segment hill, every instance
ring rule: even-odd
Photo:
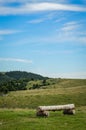
[[[0,83],[10,81],[8,80],[12,80],[12,78],[8,76],[4,73],[1,73],[0,71]]]
[[[31,79],[35,80],[40,79],[38,80],[43,79],[44,79],[44,77],[40,75],[28,72],[22,71],[12,71],[8,72],[3,72],[5,73],[0,72],[0,80],[1,82],[3,76],[3,80],[8,80],[8,78],[11,79],[19,80],[20,79],[27,79],[27,77],[30,81]]]
[[[47,78],[45,86],[39,85],[37,85],[42,87],[38,88],[40,87],[33,89],[34,88],[27,90],[17,91],[11,92],[7,94],[5,95],[7,96],[1,96],[0,99],[0,107],[7,108],[35,108],[39,105],[46,105],[63,104],[75,103],[76,106],[86,106],[86,80],[78,79],[59,79],[60,80],[58,83],[58,79],[48,79]],[[25,86],[30,87],[32,86],[27,86],[30,84],[34,82],[38,84],[39,83],[40,85],[40,82],[43,83],[43,80],[39,80],[35,81],[31,81],[27,83],[29,84]],[[48,85],[47,83],[48,81]]]
[[[81,87],[86,86],[86,79],[67,79],[55,78],[57,79],[53,78],[47,78],[49,79],[42,80],[38,80],[34,81],[36,80],[32,81],[29,81],[26,87],[28,88],[26,89],[38,89],[36,88],[41,89],[46,89],[61,88],[68,88],[80,86],[80,87],[83,86]]]
[[[47,78],[37,74],[31,73],[20,71],[13,71],[9,72],[3,72],[5,73],[0,72],[0,93],[7,93],[9,91],[23,90],[27,89],[26,86],[29,81],[38,80],[42,80],[47,79]]]
[[[0,96],[0,129],[3,130],[28,130],[52,130],[50,129],[57,130],[85,130],[86,128],[86,79],[48,79],[44,80],[35,80],[29,81],[27,85],[26,85],[28,90],[16,91],[12,91],[8,93],[5,95]],[[42,118],[36,117],[36,108],[41,105],[45,106],[50,105],[55,105],[70,104],[73,103],[75,104],[76,115],[63,115],[62,111],[50,112],[49,111],[50,115],[48,118]],[[41,87],[35,88],[33,88],[34,84],[36,85]]]
[[[23,71],[13,71],[9,72],[3,72],[5,73],[0,72],[0,90],[1,96],[3,92],[4,94],[8,93],[10,91],[22,90],[31,89],[47,89],[47,88],[49,89],[61,87],[60,88],[74,87],[79,86],[86,86],[86,79],[63,79],[59,78],[55,79],[56,78],[50,78],[44,77],[40,75],[32,73],[30,73]]]

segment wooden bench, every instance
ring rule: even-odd
[[[75,113],[75,105],[73,104],[68,104],[66,105],[61,105],[47,106],[40,106],[37,108],[37,112],[36,115],[39,116],[43,116],[48,117],[49,115],[49,111],[58,111],[63,110],[63,114],[74,115]]]

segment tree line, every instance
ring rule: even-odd
[[[34,80],[43,80],[47,78],[40,75],[32,73],[17,71],[12,71],[10,72],[3,72],[5,73],[0,72],[0,91],[1,95],[3,92],[5,94],[9,92],[10,91],[25,90],[28,88],[26,87],[28,82]],[[37,87],[36,84],[34,87],[33,85],[33,89]]]
[[[5,82],[1,82],[0,85],[0,93],[4,93],[5,94],[9,92],[10,91],[24,90],[28,89],[26,88],[27,82],[27,80],[22,79],[20,80],[11,80],[6,82],[5,80]]]

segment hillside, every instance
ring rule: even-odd
[[[25,72],[19,71],[10,71],[12,72],[7,72],[1,73],[0,71],[0,92],[1,96],[3,92],[5,94],[8,93],[10,91],[22,90],[26,90],[27,89],[26,86],[29,81],[40,80],[42,80],[47,79],[47,78],[37,74]]]
[[[57,79],[51,78],[49,78],[45,80],[38,80],[34,81],[36,80],[32,81],[29,81],[26,87],[28,88],[26,89],[37,89],[38,88],[42,89],[46,89],[61,88],[68,88],[80,86],[80,87],[83,86],[81,87],[86,86],[86,79],[67,79],[55,78]]]
[[[3,80],[7,80],[8,78],[11,79],[19,80],[20,79],[30,79],[28,80],[34,79],[32,80],[40,79],[38,80],[43,79],[44,79],[44,77],[40,75],[28,72],[22,71],[12,71],[8,72],[3,72],[5,73],[0,72],[0,80],[1,82],[3,76]]]
[[[0,129],[3,130],[35,130],[52,130],[50,129],[57,130],[85,130],[86,128],[86,79],[46,79],[42,80],[35,80],[29,81],[26,87],[29,90],[15,91],[11,91],[5,95],[0,96]],[[41,105],[45,106],[50,105],[55,105],[70,104],[73,103],[75,104],[76,115],[63,115],[62,111],[50,112],[49,111],[50,115],[48,118],[41,118],[36,116],[36,108]],[[33,88],[34,85],[38,87],[39,88]]]
[[[60,104],[75,103],[75,105],[80,107],[81,106],[86,106],[86,80],[78,79],[59,79],[60,80],[58,83],[58,79],[48,79],[47,78],[45,86],[39,85],[37,85],[42,87],[38,88],[40,87],[33,89],[33,88],[28,90],[12,92],[9,93],[5,96],[1,96],[0,99],[0,107],[7,108],[35,108],[39,105],[49,105]],[[36,81],[32,81],[28,82],[27,88],[28,86],[29,88],[28,84],[33,85],[30,83],[36,83],[38,84],[43,83],[43,80],[38,80]]]
[[[86,79],[63,79],[59,78],[55,79],[56,78],[50,78],[44,77],[40,75],[32,73],[25,72],[19,71],[10,71],[12,72],[7,72],[1,73],[0,71],[0,90],[1,96],[3,92],[4,94],[8,93],[10,91],[22,90],[31,89],[45,89],[60,88],[58,87],[63,88],[71,87],[82,86],[86,86]]]
[[[8,76],[4,73],[1,73],[0,71],[0,83],[5,82],[12,80],[12,78]]]

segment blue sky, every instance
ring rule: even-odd
[[[43,75],[44,76],[52,77],[71,78],[86,78],[86,0],[0,0],[0,71],[9,71],[18,70],[31,72]]]

